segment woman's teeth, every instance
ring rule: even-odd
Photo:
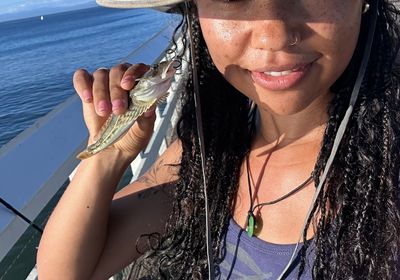
[[[279,72],[272,71],[268,71],[264,72],[264,74],[274,77],[276,77],[285,76],[290,74],[299,69],[293,69],[291,70],[287,70]]]

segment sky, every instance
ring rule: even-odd
[[[59,11],[71,10],[76,7],[89,6],[95,6],[95,0],[0,0],[0,21],[26,17],[35,16],[41,14],[47,14]]]

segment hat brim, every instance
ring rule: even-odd
[[[97,4],[98,4],[105,7],[116,8],[149,8],[167,6],[171,6],[180,3],[184,2],[186,0],[96,0]]]

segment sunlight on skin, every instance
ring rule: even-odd
[[[233,86],[253,100],[259,107],[262,126],[275,128],[272,136],[264,135],[267,141],[283,135],[293,139],[327,120],[326,109],[331,97],[330,88],[348,65],[356,45],[361,21],[361,1],[328,0],[324,1],[306,0],[293,3],[287,0],[277,1],[238,1],[228,5],[225,1],[204,0],[197,2],[202,30],[210,53],[217,68]],[[264,71],[282,71],[300,67],[307,67],[301,78],[290,84],[290,79],[281,79],[283,84],[264,82],[256,77]],[[291,45],[296,35],[301,40],[295,46]]]

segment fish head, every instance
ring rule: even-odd
[[[170,61],[164,61],[149,70],[142,78],[138,79],[138,83],[135,88],[130,91],[130,96],[135,98],[141,101],[148,101],[160,98],[165,95],[170,87],[175,74],[177,69],[180,65],[180,61],[176,60]]]
[[[159,64],[156,68],[157,68],[156,72],[159,72],[153,76],[158,77],[159,77],[162,79],[167,79],[171,78],[175,75],[177,68],[181,67],[180,66],[180,62],[177,60],[174,60],[170,61],[164,61]]]

